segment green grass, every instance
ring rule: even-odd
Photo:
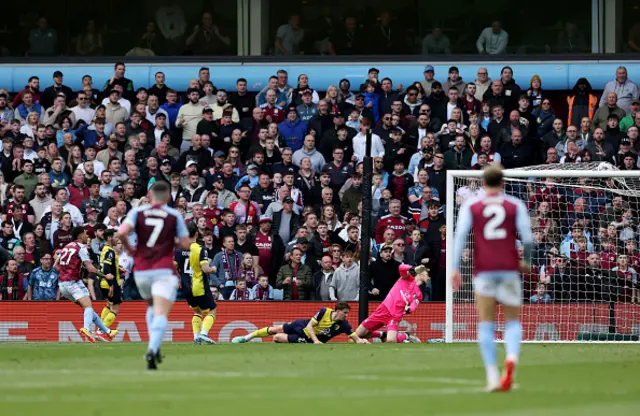
[[[614,415],[640,415],[640,345],[594,345],[525,345],[518,373],[517,388],[509,394],[488,394],[483,392],[484,373],[476,345],[414,344],[395,345],[381,344],[278,345],[269,343],[204,346],[173,344],[163,346],[165,361],[158,372],[146,372],[142,344],[0,344],[0,411],[2,415],[249,415],[253,414],[282,415],[467,415]]]

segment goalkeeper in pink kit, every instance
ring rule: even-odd
[[[384,300],[370,317],[363,321],[356,331],[356,335],[361,338],[376,337],[385,338],[385,331],[380,331],[381,328],[386,327],[386,342],[394,343],[399,342],[408,342],[417,343],[421,341],[416,337],[403,332],[398,334],[398,325],[405,315],[414,312],[422,301],[422,293],[419,286],[427,283],[430,279],[426,268],[421,265],[414,267],[402,263],[399,267],[400,277]]]

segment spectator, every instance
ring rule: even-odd
[[[436,26],[432,30],[432,32],[425,37],[422,42],[422,54],[426,55],[451,54],[451,47],[449,38],[445,35],[443,35],[441,28]]]
[[[536,108],[540,106],[543,98],[544,91],[541,86],[541,79],[539,75],[534,75],[531,79],[529,88],[526,93],[530,100],[532,107]]]
[[[328,253],[322,256],[320,263],[321,265],[320,270],[316,271],[312,277],[313,285],[313,291],[311,294],[311,300],[315,300],[330,301],[330,289],[333,279],[334,271],[332,263],[332,258]]]
[[[371,122],[367,119],[362,119],[360,127],[360,131],[353,139],[353,151],[357,161],[362,162],[364,158],[365,154],[366,135],[371,126]],[[372,133],[372,142],[371,157],[384,157],[385,151],[379,135]]]
[[[301,46],[304,40],[305,32],[300,26],[300,16],[296,14],[291,14],[289,17],[288,24],[281,25],[277,30],[275,41],[275,55],[285,56],[298,55],[301,51]]]
[[[445,164],[448,170],[471,169],[471,160],[474,152],[466,146],[464,135],[456,135],[454,147],[445,152]]]
[[[425,92],[426,97],[424,97],[425,99],[431,95],[431,89],[434,82],[439,82],[435,78],[435,71],[433,65],[426,65],[424,71],[424,79],[419,82]]]
[[[579,78],[572,90],[573,94],[572,96],[567,97],[568,109],[568,126],[572,125],[577,126],[582,122],[583,118],[587,117],[593,120],[597,107],[598,97],[593,94],[591,85],[586,78]]]
[[[548,133],[552,131],[554,121],[556,117],[551,106],[551,101],[547,98],[543,98],[540,108],[532,110],[532,115],[536,120],[537,126],[532,126],[531,128],[537,128],[537,137],[542,137]]]
[[[247,282],[243,280],[238,280],[234,289],[229,298],[229,300],[254,300],[253,296],[253,292],[247,288]]]
[[[370,266],[370,270],[372,285],[370,292],[373,299],[383,300],[389,292],[396,281],[400,278],[398,270],[400,263],[393,259],[392,256],[393,246],[390,244],[385,244],[380,248],[378,259]]]
[[[628,79],[627,69],[623,66],[619,66],[616,70],[616,78],[606,83],[600,100],[599,107],[604,108],[606,104],[610,108],[620,107],[624,113],[629,112],[632,101],[639,98],[638,93],[638,86],[632,81]],[[615,93],[615,106],[613,106],[609,97],[610,93]],[[624,117],[623,113],[621,116],[620,118]]]
[[[482,102],[485,94],[490,88],[492,84],[492,80],[488,75],[488,69],[484,67],[480,67],[477,72],[477,79],[473,82],[476,86],[476,90],[475,97],[477,100]]]
[[[536,304],[544,304],[551,303],[552,299],[551,294],[548,293],[545,284],[539,281],[536,286],[536,294],[532,295],[529,299],[531,303]]]
[[[502,157],[503,164],[505,168],[516,168],[529,165],[532,161],[532,147],[523,141],[522,132],[516,129],[512,131],[511,138],[511,142],[504,144],[500,153]]]
[[[636,100],[638,99],[632,101],[629,112],[627,114],[624,118],[620,120],[620,130],[626,133],[630,127],[636,125],[636,118],[640,111],[640,100]]]
[[[486,53],[492,55],[503,54],[507,52],[507,47],[509,39],[509,35],[501,27],[501,22],[496,20],[492,22],[491,27],[484,28],[477,40],[476,45],[477,49],[480,54]]]
[[[187,90],[187,94],[189,101],[188,103],[180,107],[177,115],[176,126],[183,128],[182,139],[182,144],[180,148],[181,153],[187,151],[191,145],[191,138],[196,132],[198,124],[202,119],[202,107],[199,102],[200,97],[197,88],[191,88]]]
[[[223,250],[214,256],[212,263],[212,266],[216,268],[213,276],[220,288],[221,293],[225,299],[229,299],[235,288],[235,284],[238,279],[238,275],[242,260],[242,254],[235,250],[235,242],[232,235],[226,235],[222,240]]]
[[[57,32],[55,29],[48,27],[48,22],[46,17],[42,16],[37,19],[37,26],[29,31],[28,41],[29,43],[29,48],[24,56],[40,57],[54,56],[58,53],[58,41]]]
[[[594,161],[606,161],[610,163],[615,163],[614,154],[615,156],[616,151],[613,146],[609,143],[605,141],[605,131],[601,128],[596,128],[593,133],[593,140],[586,145],[585,149],[591,153],[592,159]]]
[[[269,283],[268,277],[264,275],[259,277],[258,284],[252,288],[252,295],[254,300],[264,301],[269,300],[274,300],[274,296],[273,287]]]
[[[366,37],[362,31],[358,29],[358,24],[356,18],[348,15],[345,19],[343,28],[337,30],[329,37],[328,50],[331,55],[357,55],[367,53],[367,44]]]
[[[609,92],[606,96],[606,101],[602,101],[599,108],[595,112],[591,126],[592,132],[597,128],[607,129],[608,120],[610,115],[615,114],[619,120],[623,119],[626,115],[626,111],[617,105],[617,96],[616,92]],[[604,94],[602,99],[604,99]]]
[[[342,263],[334,273],[332,281],[329,288],[329,293],[331,301],[357,301],[359,298],[359,267],[354,261],[354,254],[350,251],[343,252],[341,257]]]
[[[309,295],[312,288],[312,280],[311,269],[306,265],[301,263],[303,253],[302,250],[296,247],[291,251],[290,262],[282,266],[278,272],[276,287],[284,290],[283,300],[307,300],[311,297]]]
[[[223,34],[218,26],[213,23],[212,13],[206,11],[202,14],[201,21],[201,25],[196,24],[193,29],[192,33],[186,38],[186,45],[189,47],[192,54],[200,56],[205,55],[223,55],[228,49],[231,43],[231,39]]]

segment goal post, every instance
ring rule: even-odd
[[[640,335],[640,251],[638,247],[640,228],[637,219],[640,215],[640,170],[621,171],[607,163],[575,163],[534,166],[504,171],[505,192],[522,200],[528,207],[534,233],[535,246],[530,273],[522,273],[523,295],[522,323],[524,342],[586,342],[590,341],[637,342]],[[482,193],[482,171],[447,171],[446,202],[446,272],[445,342],[475,342],[477,321],[472,285],[473,256],[470,236],[461,264],[463,283],[460,291],[454,292],[451,282],[454,239],[460,205],[469,198]],[[497,334],[500,339],[503,326],[502,317],[497,317]]]

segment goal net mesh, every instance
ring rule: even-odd
[[[638,215],[640,211],[640,177],[617,177],[614,166],[600,163],[577,163],[536,166],[520,169],[531,172],[531,177],[509,177],[509,171],[505,171],[505,192],[522,200],[529,208],[535,244],[530,272],[522,274],[523,294],[523,339],[527,341],[634,341],[640,333],[639,279],[640,267]],[[463,286],[453,296],[452,321],[453,341],[475,341],[477,314],[475,309],[473,286],[473,245],[471,235],[462,259]],[[448,218],[448,223],[455,227],[460,206],[466,199],[483,193],[481,178],[468,176],[454,178],[455,205],[453,218]],[[611,171],[606,177],[589,177],[589,171]],[[563,176],[561,170],[584,171],[585,175]],[[498,336],[502,335],[503,321],[498,321]]]

